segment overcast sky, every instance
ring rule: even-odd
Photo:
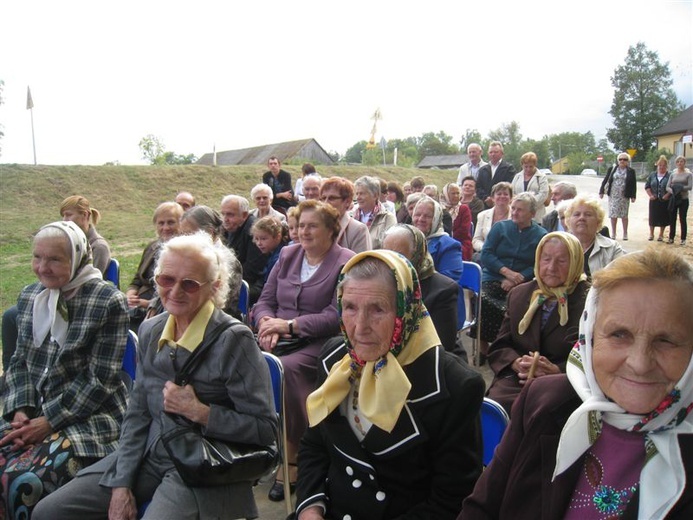
[[[126,164],[143,164],[137,142],[148,133],[161,137],[167,149],[182,154],[218,151],[313,137],[327,150],[343,153],[356,142],[369,139],[372,113],[379,107],[383,115],[376,138],[403,138],[443,130],[458,142],[467,129],[477,129],[484,135],[506,123],[518,121],[523,137],[536,139],[563,131],[592,132],[600,140],[613,122],[608,114],[613,96],[610,78],[629,48],[641,40],[671,67],[676,94],[687,106],[693,103],[693,12],[691,0],[478,1],[430,0],[415,2],[389,1],[208,1],[148,0],[109,2],[62,0],[2,0],[0,11],[0,77],[5,83],[0,122],[4,127],[0,163],[32,163],[31,122],[26,106],[26,86],[31,86],[38,163],[47,164],[102,164],[110,160]]]

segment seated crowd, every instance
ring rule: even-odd
[[[47,224],[34,236],[32,266],[38,281],[23,290],[16,305],[3,314],[3,365],[5,374],[0,422],[0,519],[137,518],[254,518],[258,515],[250,480],[197,488],[185,482],[161,439],[166,415],[177,414],[208,437],[256,445],[276,443],[278,430],[269,375],[261,350],[280,357],[285,375],[286,455],[269,491],[269,500],[285,500],[283,474],[296,498],[295,520],[423,518],[540,518],[598,518],[628,514],[633,518],[689,518],[693,513],[693,484],[684,477],[693,471],[693,341],[685,330],[693,315],[693,267],[671,252],[626,253],[617,241],[603,235],[605,212],[596,195],[579,193],[569,181],[549,186],[532,152],[523,155],[521,172],[502,159],[502,144],[493,142],[485,164],[474,144],[457,180],[438,188],[418,176],[403,185],[366,175],[354,180],[322,176],[308,163],[295,185],[277,157],[271,157],[261,182],[246,194],[228,194],[216,207],[197,204],[192,193],[182,192],[153,210],[156,239],[146,245],[134,277],[122,293],[102,278],[110,259],[110,247],[94,228],[101,216],[84,197],[68,197],[59,209],[64,221]],[[486,390],[479,370],[468,363],[461,333],[465,295],[460,284],[467,261],[481,266],[480,364],[488,363],[494,379]],[[500,403],[513,420],[490,465],[484,471],[480,412],[484,395]],[[135,385],[129,392],[119,374],[129,327],[139,338]],[[190,382],[177,379],[180,367],[203,345],[207,353]],[[239,307],[241,288],[247,285],[249,313]],[[622,460],[609,451],[618,443],[626,452]]]

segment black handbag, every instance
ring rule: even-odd
[[[260,446],[229,441],[206,436],[202,432],[202,427],[182,416],[162,411],[160,416],[162,432],[161,440],[183,481],[190,487],[207,487],[224,485],[239,482],[254,482],[273,471],[280,460],[276,443],[269,446]],[[189,384],[190,376],[203,357],[221,333],[228,328],[229,323],[224,323],[212,331],[205,342],[197,347],[180,370],[175,367],[175,357],[172,357],[176,371],[176,384],[183,386]]]
[[[310,338],[296,337],[289,338],[280,338],[271,353],[279,357],[290,354],[304,347],[310,343]]]

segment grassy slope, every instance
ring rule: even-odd
[[[113,255],[121,262],[121,287],[127,286],[135,271],[144,247],[155,235],[151,219],[154,208],[162,201],[171,200],[177,191],[185,189],[194,193],[199,203],[218,209],[221,198],[226,194],[235,193],[249,197],[250,190],[260,179],[266,168],[261,165],[222,167],[196,166],[46,166],[0,165],[0,312],[14,304],[21,287],[36,280],[31,270],[31,236],[43,224],[59,219],[58,209],[61,201],[69,195],[78,194],[85,196],[103,215],[97,229],[110,243]],[[422,175],[427,182],[441,186],[456,179],[457,171],[408,169],[402,168],[371,168],[352,166],[334,166],[319,168],[323,176],[339,175],[353,180],[361,175],[370,174],[402,183],[416,175]],[[299,166],[285,166],[295,180],[300,172]]]

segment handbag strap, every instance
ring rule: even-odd
[[[204,358],[205,355],[223,332],[231,327],[234,322],[230,320],[219,324],[210,332],[202,343],[194,350],[180,369],[176,368],[175,358],[173,358],[176,371],[175,383],[180,386],[184,386],[188,384],[192,373],[199,365]]]

